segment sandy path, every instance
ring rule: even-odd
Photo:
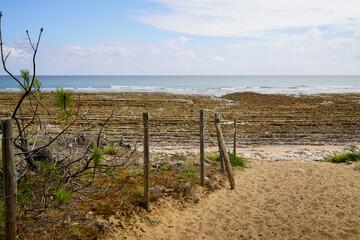
[[[167,207],[153,211],[149,216],[151,219],[161,221],[157,226],[151,226],[147,220],[139,221],[126,233],[118,232],[114,239],[360,239],[360,190],[359,186],[360,178],[360,172],[353,170],[350,166],[325,163],[285,161],[271,162],[254,160],[244,172],[238,172],[236,177],[237,189],[232,191],[227,188],[214,193],[193,206],[184,211]]]

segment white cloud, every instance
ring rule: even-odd
[[[176,55],[180,57],[191,58],[195,58],[195,54],[191,51],[183,51],[179,52],[176,52]]]
[[[239,43],[234,43],[232,44],[226,44],[225,46],[226,48],[231,50],[235,50],[243,48],[243,44]]]
[[[360,0],[299,0],[297,1],[285,0],[183,0],[179,1],[169,0],[150,0],[162,4],[167,11],[154,13],[148,12],[140,16],[136,16],[137,19],[145,23],[160,29],[195,35],[216,36],[242,36],[255,35],[263,32],[281,29],[301,27],[314,27],[326,25],[342,25],[354,29],[359,28],[360,22],[360,13],[359,15],[360,4]]]
[[[289,52],[300,53],[313,52],[322,47],[324,41],[321,37],[325,34],[318,29],[314,27],[304,33],[300,34],[280,34],[265,42],[261,43],[266,47],[271,49],[272,48],[277,51],[284,51]]]
[[[173,38],[164,42],[164,44],[165,44],[172,48],[176,48],[180,46],[181,46],[192,39],[185,37],[180,37],[178,38]]]
[[[360,74],[360,33],[340,37],[330,38],[326,31],[318,28],[312,28],[301,34],[281,34],[269,39],[258,41],[246,40],[239,38],[229,38],[235,42],[225,41],[221,42],[217,39],[215,47],[210,38],[208,46],[205,41],[197,43],[198,39],[190,45],[184,44],[190,40],[186,38],[175,38],[167,41],[176,43],[173,48],[161,41],[152,45],[139,42],[126,42],[119,40],[110,40],[101,42],[97,44],[88,46],[72,45],[51,45],[43,42],[38,55],[37,68],[38,74],[56,74],[65,75],[80,74],[89,75],[93,74],[102,75],[148,75],[171,75],[175,74],[184,75],[214,75],[243,74],[247,75],[286,74]],[[13,55],[9,60],[9,69],[16,73],[23,68],[31,69],[31,59],[19,58],[20,55]],[[14,48],[14,52],[23,52],[22,46],[8,41],[7,46]],[[5,74],[1,69],[0,74]]]
[[[215,55],[214,58],[215,60],[221,62],[225,62],[225,59],[217,55]]]
[[[71,55],[76,55],[82,57],[115,57],[122,56],[129,57],[127,56],[135,57],[135,55],[133,52],[122,46],[118,46],[106,45],[98,44],[100,45],[90,46],[77,46],[65,45],[61,46],[62,50],[67,53]]]
[[[326,44],[326,48],[330,51],[335,52],[346,52],[355,53],[359,58],[360,56],[360,39],[359,35],[355,35],[354,38],[336,38],[327,42]]]
[[[147,49],[153,54],[159,54],[159,49],[157,47],[153,47],[151,46]]]
[[[312,28],[304,34],[302,35],[297,35],[290,38],[289,37],[289,41],[293,42],[311,44],[315,44],[319,42],[321,38],[322,33],[320,32],[318,28],[314,27],[315,28]]]

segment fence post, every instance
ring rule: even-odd
[[[149,120],[148,113],[144,111],[143,116],[143,120],[144,140],[143,144],[144,150],[144,195],[145,207],[148,212],[150,211],[150,205],[149,186],[150,186],[149,173],[150,166],[149,161],[150,156],[149,153],[149,128],[148,130],[149,124]]]
[[[204,183],[205,174],[204,163],[204,114],[203,110],[200,110],[200,184],[203,185]]]
[[[219,142],[221,147],[220,148],[223,156],[227,174],[228,176],[231,188],[231,189],[235,189],[235,182],[231,167],[231,166],[228,154],[227,153],[226,147],[221,129],[220,122],[220,118],[216,113],[215,116],[215,125]]]
[[[10,240],[16,240],[16,218],[17,194],[16,171],[14,159],[13,138],[13,124],[12,119],[1,120],[2,142],[2,148],[3,170],[4,181],[5,193],[5,239]]]
[[[233,147],[233,152],[236,157],[237,152],[236,154],[237,141],[236,143],[237,128],[237,121],[238,120],[234,119],[234,132]]]
[[[219,137],[217,137],[218,143],[219,153],[220,157],[221,171],[223,173],[225,173],[224,159],[223,154],[221,147],[221,145]],[[220,122],[220,113],[219,115],[215,114],[215,119],[217,119],[218,118]]]

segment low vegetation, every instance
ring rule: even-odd
[[[326,161],[334,163],[346,163],[351,161],[352,162],[360,161],[360,153],[343,153],[334,156],[327,160]]]
[[[229,159],[232,167],[242,167],[242,168],[246,166],[246,161],[243,157],[239,156],[236,155],[232,153],[228,153]],[[220,155],[215,153],[207,153],[205,156],[205,158],[209,159],[216,162],[220,162]]]
[[[63,189],[60,189],[56,191],[55,194],[57,201],[59,204],[60,205],[68,203],[71,198],[71,192],[69,192]]]
[[[18,182],[18,236],[24,239],[44,238],[49,239],[56,235],[55,239],[95,239],[104,234],[112,231],[113,226],[105,222],[100,224],[97,219],[108,219],[111,215],[116,217],[121,222],[129,224],[135,221],[135,215],[140,214],[145,211],[143,207],[143,167],[140,163],[144,160],[141,152],[115,145],[109,145],[104,139],[101,147],[88,147],[76,144],[76,137],[70,134],[59,138],[51,148],[52,153],[57,156],[58,162],[40,161],[41,174],[30,173]],[[151,156],[152,162],[150,170],[150,187],[156,191],[149,195],[153,205],[162,197],[173,198],[177,201],[194,201],[186,193],[189,187],[193,188],[199,184],[199,169],[198,158],[179,155],[156,154]],[[203,193],[210,192],[219,188],[216,162],[206,167],[207,179]],[[4,198],[3,185],[0,183],[0,238],[4,237]],[[89,161],[75,161],[88,150]],[[70,179],[65,178],[70,173],[79,172]],[[84,171],[85,163],[90,166]],[[97,141],[89,141],[90,145]],[[64,168],[67,164],[71,167]]]
[[[104,149],[103,153],[109,155],[116,155],[118,151],[117,147],[113,145],[108,145],[104,147]]]

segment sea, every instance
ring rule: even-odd
[[[327,76],[323,75],[319,76],[242,76],[83,76],[53,76],[39,75],[37,77],[41,83],[42,91],[54,91],[58,87],[62,87],[66,89],[70,89],[76,92],[162,92],[184,94],[197,94],[221,96],[229,93],[240,92],[254,92],[266,94],[310,94],[333,93],[360,93],[360,75],[356,75],[352,76],[348,75],[344,76],[335,75]],[[16,81],[9,76],[0,76],[0,91],[21,91]]]

